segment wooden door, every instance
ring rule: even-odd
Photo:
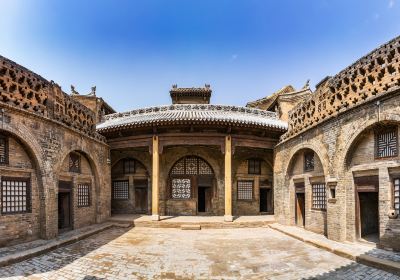
[[[295,210],[296,210],[295,213],[296,225],[299,226],[304,227],[305,225],[305,197],[304,193],[296,193]]]
[[[148,195],[147,188],[139,187],[141,188],[135,187],[135,209],[137,213],[146,213],[148,209],[147,210],[148,204]]]

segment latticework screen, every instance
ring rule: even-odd
[[[75,153],[71,153],[69,159],[69,171],[71,172],[80,173],[80,155]]]
[[[314,163],[315,165],[314,158],[314,152],[306,152],[304,155],[304,171],[313,171],[314,169]]]
[[[112,190],[112,195],[114,200],[125,200],[129,199],[129,182],[128,180],[124,180],[122,181],[113,181]]]
[[[321,183],[317,184],[313,184],[312,187],[312,208],[314,209],[325,210],[326,208],[326,191],[325,184]]]
[[[171,184],[171,195],[173,199],[189,199],[191,196],[191,180],[189,179],[173,178]]]
[[[2,214],[6,214],[23,213],[30,212],[30,204],[31,200],[30,198],[31,194],[30,190],[29,179],[7,178],[3,177],[1,183],[1,196],[2,206],[1,208]]]
[[[255,159],[249,159],[248,162],[248,174],[261,174],[261,160]]]
[[[8,162],[8,143],[7,138],[1,135],[0,136],[0,164],[7,164]]]
[[[253,188],[254,182],[252,181],[238,181],[237,184],[237,186],[238,200],[252,200],[253,198]]]
[[[395,179],[394,186],[394,207],[397,213],[400,214],[400,179]]]
[[[90,185],[88,184],[78,184],[77,188],[78,192],[78,207],[86,207],[90,206]]]
[[[135,160],[133,159],[124,159],[123,163],[124,165],[123,171],[124,169],[124,174],[130,174],[135,173]]]
[[[209,165],[209,164],[202,159],[197,157],[191,156],[180,159],[175,165],[174,165],[171,171],[171,175],[211,175],[214,173]]]
[[[379,158],[390,157],[397,156],[398,152],[397,142],[397,129],[395,128],[389,128],[383,131],[377,131],[376,134],[376,157]]]

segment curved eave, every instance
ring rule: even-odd
[[[268,126],[255,123],[248,123],[234,122],[219,120],[211,120],[207,121],[195,120],[178,120],[174,121],[162,120],[154,121],[143,123],[130,123],[118,125],[110,126],[102,128],[98,128],[96,132],[103,133],[117,131],[128,129],[141,128],[164,127],[178,125],[215,125],[236,127],[249,128],[253,128],[263,130],[271,130],[275,131],[286,132],[287,128],[283,126],[276,126],[272,125]]]

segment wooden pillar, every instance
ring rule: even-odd
[[[228,222],[232,222],[233,221],[232,210],[232,145],[231,136],[227,135],[225,138],[225,173],[225,179],[224,183],[225,187],[225,210],[224,221]]]
[[[152,220],[156,221],[160,221],[159,208],[159,140],[157,135],[153,136],[152,145]]]

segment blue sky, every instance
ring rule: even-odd
[[[136,108],[170,103],[169,90],[173,83],[183,87],[202,86],[209,82],[213,90],[212,104],[244,105],[249,101],[266,96],[290,83],[298,89],[310,78],[312,87],[327,75],[333,75],[373,49],[400,34],[400,0],[340,0],[336,1],[320,0],[299,1],[269,0],[148,0],[136,1],[116,0],[80,1],[32,0],[0,0],[1,13],[0,20],[0,54],[61,85],[68,94],[72,83],[80,93],[88,93],[92,85],[97,85],[97,93],[118,111],[124,111]]]

